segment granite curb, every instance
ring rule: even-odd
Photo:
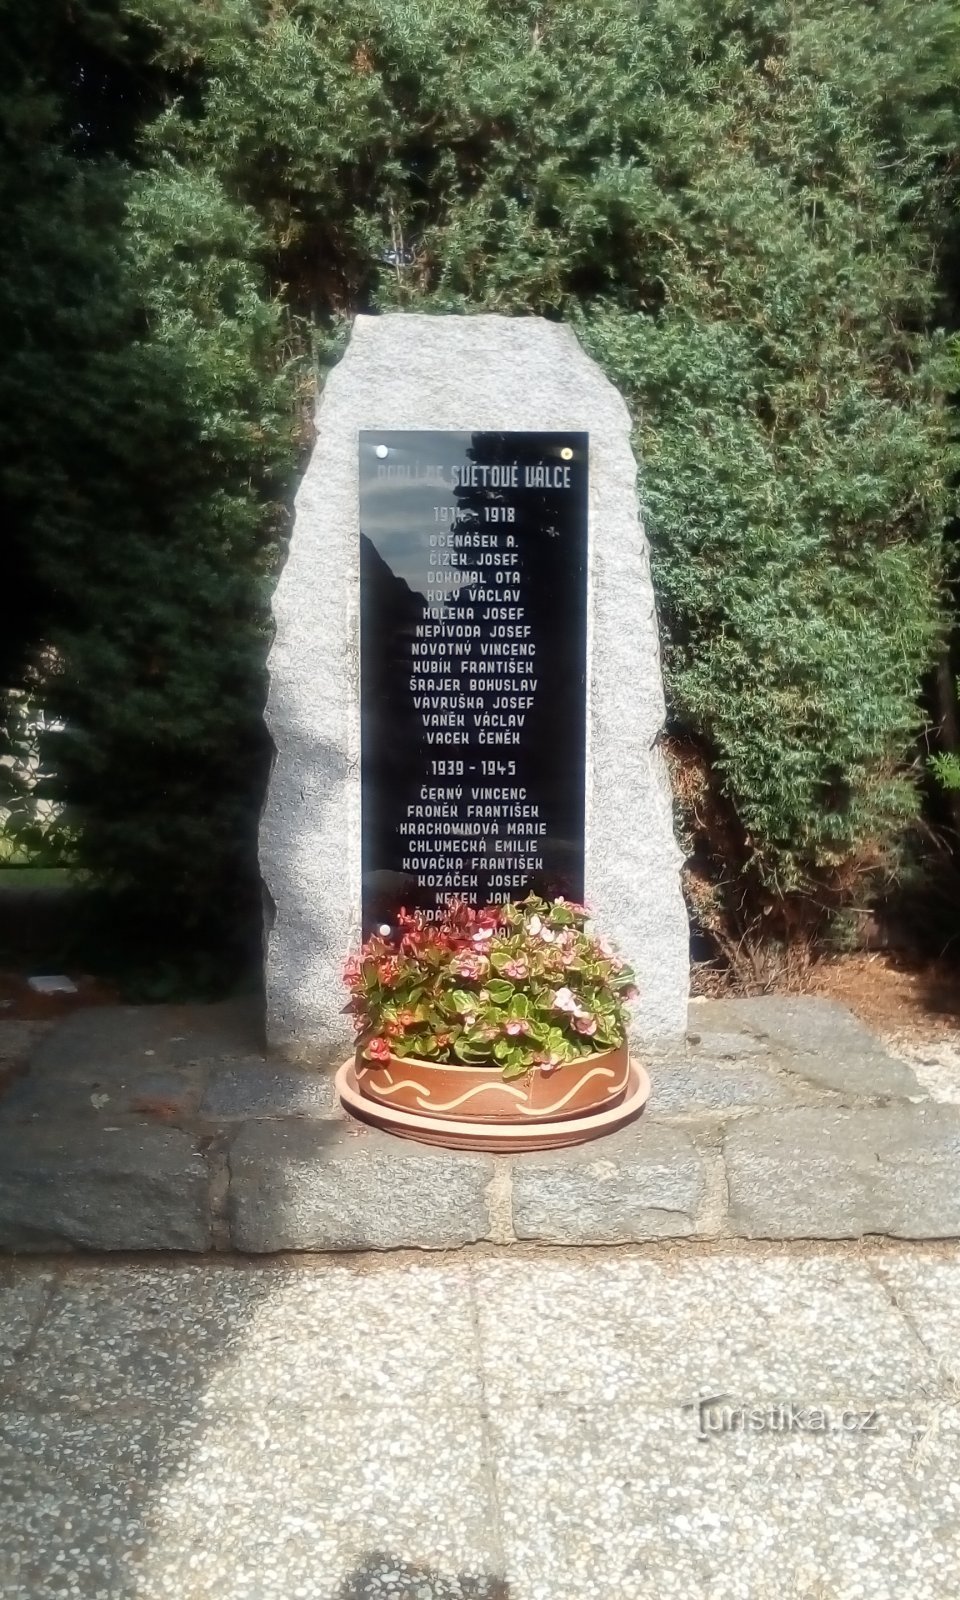
[[[694,1003],[686,1049],[651,1063],[654,1092],[642,1119],[613,1136],[572,1149],[506,1157],[438,1150],[394,1138],[346,1117],[335,1101],[331,1076],[265,1059],[230,1023],[232,1013],[202,1008],[202,1028],[180,1008],[77,1015],[50,1036],[0,1105],[0,1249],[13,1252],[78,1250],[230,1250],[248,1253],[457,1248],[481,1241],[581,1246],[727,1238],[853,1239],[876,1235],[920,1239],[960,1237],[960,1108],[929,1100],[906,1065],[893,1059],[844,1009],[824,1000],[773,999]]]

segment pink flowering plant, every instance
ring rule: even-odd
[[[550,903],[532,895],[523,901],[474,909],[462,902],[452,902],[439,919],[430,923],[420,914],[399,913],[395,927],[373,936],[346,965],[345,978],[351,997],[346,1009],[352,1015],[362,1057],[370,1063],[408,1056],[443,1063],[488,1065],[509,1079],[536,1069],[549,1073],[562,1064],[619,1046],[626,1037],[625,1003],[636,995],[632,971],[588,931],[586,908],[560,898]]]

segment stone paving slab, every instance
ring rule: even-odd
[[[201,1406],[210,1415],[262,1412],[271,1415],[299,1407],[301,1396],[312,1391],[318,1371],[326,1374],[324,1391],[332,1404],[387,1408],[418,1402],[428,1406],[443,1401],[452,1406],[480,1403],[481,1380],[474,1361],[477,1337],[473,1282],[465,1256],[446,1259],[436,1270],[398,1274],[345,1275],[289,1273],[277,1276],[265,1297],[258,1272],[237,1273],[228,1298],[237,1309],[223,1319],[244,1329],[244,1336],[264,1351],[264,1361],[258,1369],[243,1359],[226,1362],[208,1385]],[[358,1339],[356,1329],[381,1328],[380,1337]]]
[[[102,1125],[152,1114],[166,1121],[175,1118],[186,1121],[194,1117],[200,1106],[202,1083],[196,1075],[186,1071],[150,1070],[121,1079],[116,1072],[101,1076],[95,1068],[88,1075],[77,1072],[63,1078],[46,1073],[32,1072],[15,1082],[2,1101],[2,1122],[42,1123],[45,1127],[77,1118]]]
[[[875,1274],[884,1285],[893,1303],[913,1328],[936,1362],[940,1380],[960,1401],[960,1340],[958,1336],[957,1306],[960,1301],[960,1257],[950,1254],[931,1262],[909,1253],[898,1253],[876,1259],[874,1266]]]
[[[196,1140],[188,1133],[160,1127],[92,1127],[66,1122],[49,1126],[27,1127],[10,1122],[0,1127],[0,1250],[60,1250],[74,1246],[98,1250],[179,1249],[199,1251],[211,1248],[207,1167]]]
[[[733,1041],[745,1034],[754,1044],[735,1053],[766,1057],[775,1069],[852,1100],[863,1099],[918,1097],[924,1093],[907,1065],[890,1055],[879,1040],[844,1005],[820,997],[771,995],[748,999],[696,1001],[690,1005],[690,1030],[697,1037],[696,1054],[711,1056],[713,1039],[719,1039],[727,1050]]]
[[[505,1591],[490,1571],[497,1559],[491,1548],[492,1505],[483,1464],[480,1420],[418,1402],[387,1415],[368,1406],[339,1416],[312,1394],[299,1415],[290,1410],[274,1424],[260,1411],[197,1427],[185,1416],[170,1424],[142,1411],[109,1420],[65,1414],[9,1413],[0,1419],[0,1500],[20,1510],[15,1530],[0,1552],[0,1593],[8,1600],[45,1600],[49,1596],[200,1600],[221,1592],[257,1600],[290,1600],[290,1596],[422,1595],[425,1582],[430,1600],[497,1600]],[[443,1483],[442,1509],[455,1497],[469,1509],[446,1528],[435,1496]],[[451,1573],[445,1583],[434,1562]]]
[[[703,1214],[715,1158],[698,1148],[683,1129],[647,1123],[606,1139],[567,1150],[534,1153],[515,1162],[511,1176],[513,1228],[517,1238],[555,1243],[612,1244],[654,1238],[694,1237],[718,1231],[712,1220]]]
[[[500,1481],[505,1565],[517,1595],[616,1596],[618,1600],[704,1600],[794,1597],[877,1600],[898,1594],[947,1600],[957,1579],[960,1441],[955,1429],[938,1440],[937,1458],[906,1474],[912,1416],[900,1417],[880,1436],[731,1436],[695,1443],[691,1418],[650,1407],[581,1409],[575,1423],[555,1410],[531,1404],[494,1409],[492,1417],[496,1453],[503,1462]],[[524,1487],[537,1480],[552,1485],[535,1520],[524,1505]]]
[[[200,1110],[201,1117],[214,1122],[237,1121],[260,1118],[309,1117],[338,1117],[340,1110],[334,1087],[334,1074],[291,1066],[282,1068],[256,1061],[246,1065],[239,1065],[216,1071],[211,1077]]]
[[[338,1578],[368,1566],[372,1554],[401,1554],[412,1565],[477,1576],[473,1593],[493,1597],[498,1591],[500,1558],[496,1540],[496,1508],[484,1457],[486,1428],[475,1405],[397,1396],[390,1408],[361,1400],[335,1408],[316,1382],[280,1410],[259,1406],[209,1419],[199,1465],[188,1462],[153,1497],[154,1553],[145,1559],[137,1596],[169,1595],[171,1577],[181,1595],[293,1596],[311,1572],[316,1586],[306,1594],[339,1594]],[[222,1589],[224,1571],[236,1576],[228,1589]]]
[[[368,1600],[901,1600],[953,1600],[960,1561],[960,1397],[937,1352],[944,1329],[960,1320],[959,1247],[888,1246],[881,1251],[825,1248],[713,1248],[650,1256],[602,1252],[297,1260],[278,1263],[16,1263],[3,1272],[0,1315],[36,1328],[0,1384],[0,1596],[8,1600]]]
[[[213,1380],[241,1351],[246,1331],[255,1318],[260,1298],[254,1281],[221,1274],[212,1279],[203,1267],[185,1267],[181,1272],[147,1274],[140,1268],[117,1263],[108,1281],[96,1270],[71,1274],[58,1284],[29,1348],[21,1354],[4,1388],[16,1404],[54,1410],[69,1408],[103,1417],[140,1400],[146,1392],[173,1398],[179,1408],[190,1395],[198,1406]],[[92,1324],[98,1329],[95,1341],[89,1337]]]
[[[388,1412],[369,1402],[334,1408],[317,1382],[275,1414],[258,1405],[241,1412],[192,1418],[169,1402],[105,1418],[62,1411],[35,1413],[6,1410],[0,1417],[0,1596],[29,1600],[58,1596],[198,1600],[223,1593],[255,1599],[351,1593],[337,1582],[368,1571],[383,1550],[381,1593],[398,1593],[388,1574],[402,1564],[418,1585],[438,1568],[477,1577],[461,1592],[492,1600],[502,1592],[496,1577],[495,1508],[485,1461],[483,1420],[476,1407],[398,1396]],[[443,1591],[430,1586],[431,1600]]]
[[[773,996],[757,1000],[693,1002],[687,1048],[650,1062],[653,1093],[643,1118],[626,1130],[579,1149],[512,1157],[438,1151],[369,1130],[337,1106],[330,1074],[268,1060],[257,1052],[257,1009],[247,1000],[215,1006],[107,1007],[78,1012],[41,1039],[29,1071],[0,1098],[0,1206],[0,1249],[234,1249],[249,1252],[457,1247],[479,1241],[602,1244],[719,1236],[828,1237],[960,1235],[960,1109],[929,1101],[906,1062],[895,1060],[845,1009],[825,1000]]]
[[[814,1086],[797,1077],[777,1076],[772,1072],[720,1058],[721,1064],[706,1064],[693,1060],[666,1060],[655,1064],[652,1074],[652,1091],[646,1114],[652,1118],[705,1117],[794,1107],[804,1104],[819,1104],[822,1100]]]
[[[684,1406],[693,1395],[733,1391],[766,1405],[793,1394],[815,1393],[821,1401],[862,1405],[905,1401],[912,1395],[942,1386],[943,1366],[920,1339],[907,1315],[891,1317],[891,1296],[869,1262],[847,1258],[772,1256],[761,1261],[722,1254],[668,1258],[552,1252],[536,1264],[507,1254],[484,1263],[478,1325],[482,1349],[492,1357],[484,1364],[484,1391],[490,1403],[508,1409],[531,1402],[529,1376],[524,1361],[501,1361],[499,1338],[504,1327],[522,1351],[536,1345],[549,1325],[552,1355],[539,1374],[536,1398],[575,1409],[599,1397],[631,1414],[654,1398]],[[682,1284],[686,1321],[679,1339],[673,1286]],[[851,1326],[858,1330],[854,1346],[847,1337]],[[586,1325],[582,1320],[586,1303],[592,1308]],[[925,1283],[926,1263],[917,1269]]]
[[[166,1397],[179,1412],[188,1399],[197,1416],[296,1407],[322,1372],[331,1402],[391,1407],[400,1400],[478,1399],[481,1380],[471,1365],[477,1337],[473,1285],[467,1257],[455,1256],[429,1272],[360,1275],[355,1272],[305,1273],[280,1267],[271,1275],[244,1267],[212,1273],[207,1265],[185,1263],[175,1272],[117,1262],[108,1272],[96,1265],[61,1274],[52,1293],[53,1274],[18,1279],[0,1298],[0,1327],[15,1320],[19,1347],[12,1347],[3,1393],[13,1405],[59,1411],[71,1408],[103,1418],[155,1395]],[[380,1323],[384,1337],[358,1340],[354,1325],[368,1328]],[[27,1350],[23,1329],[36,1323],[42,1310],[47,1311]],[[254,1344],[264,1353],[261,1364],[243,1359]]]
[[[490,1225],[485,1196],[495,1170],[490,1157],[434,1150],[353,1124],[289,1122],[253,1122],[244,1124],[230,1148],[230,1228],[235,1247],[245,1251],[390,1249],[407,1247],[442,1248],[470,1243],[489,1236]]]
[[[139,1572],[152,1544],[152,1497],[156,1485],[175,1473],[191,1447],[202,1444],[202,1430],[185,1416],[173,1415],[168,1398],[155,1409],[146,1406],[112,1421],[70,1410],[42,1412],[5,1403],[0,1414],[0,1595],[6,1600],[60,1600],[68,1595],[76,1600],[131,1599],[138,1594]]]
[[[843,1110],[803,1109],[772,1114],[764,1112],[729,1126],[722,1142],[733,1232],[743,1237],[836,1238],[882,1235],[918,1239],[960,1236],[960,1107],[900,1105],[883,1109]]]
[[[244,998],[208,1004],[89,1007],[70,1014],[39,1046],[32,1062],[33,1068],[59,1076],[76,1071],[128,1075],[132,1070],[165,1064],[176,1068],[198,1062],[257,1055],[262,1049],[262,1023],[256,998]]]

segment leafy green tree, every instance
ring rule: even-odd
[[[34,753],[35,739],[23,712],[49,666],[49,640],[66,603],[65,590],[47,570],[48,534],[66,515],[89,462],[77,445],[76,419],[87,412],[92,357],[117,338],[119,281],[113,245],[122,222],[125,188],[122,171],[110,148],[124,140],[119,116],[112,113],[104,124],[101,90],[104,78],[115,68],[121,35],[114,6],[24,8],[6,1],[0,7],[0,198],[5,224],[0,233],[0,495],[4,532],[4,579],[0,589],[0,751],[12,764],[0,766],[0,800],[27,827],[31,817],[21,781],[27,753]]]
[[[266,287],[260,257],[265,244],[256,217],[200,168],[140,160],[136,147],[146,110],[155,115],[171,91],[171,80],[151,64],[137,30],[113,7],[61,6],[61,17],[20,22],[25,60],[40,65],[36,86],[11,87],[3,106],[9,148],[3,171],[7,202],[0,315],[4,353],[0,387],[4,495],[12,528],[19,625],[8,633],[4,681],[12,689],[31,684],[62,723],[53,758],[56,787],[78,829],[83,865],[135,916],[142,939],[186,950],[250,927],[257,895],[254,845],[258,799],[269,754],[261,722],[269,583],[284,525],[283,503],[293,460],[293,414],[282,308]],[[80,45],[79,89],[56,65]]]
[[[918,805],[911,758],[920,721],[919,688],[939,638],[946,435],[936,371],[936,262],[948,158],[956,144],[958,20],[952,5],[911,6],[907,1],[739,5],[511,0],[362,0],[348,8],[321,0],[265,5],[239,0],[207,10],[168,0],[161,10],[162,58],[172,71],[203,60],[204,95],[172,107],[151,133],[170,160],[199,165],[254,208],[273,239],[275,275],[294,305],[323,326],[358,308],[538,314],[569,319],[627,396],[634,415],[665,637],[665,663],[694,868],[690,884],[704,922],[728,933],[728,945],[802,937],[894,859],[898,837]]]
[[[32,338],[7,392],[32,396],[14,430],[27,578],[42,589],[59,670],[48,692],[68,721],[60,767],[93,862],[180,924],[238,912],[235,885],[253,893],[252,836],[266,759],[259,727],[268,584],[282,552],[283,508],[311,362],[333,360],[350,314],[371,309],[539,314],[570,321],[631,404],[661,609],[677,778],[693,860],[690,885],[701,918],[733,952],[803,939],[895,860],[899,837],[918,806],[913,764],[922,682],[943,634],[942,524],[949,505],[937,281],[957,148],[958,17],[952,0],[790,0],[649,0],[353,0],[120,0],[58,9],[70,26],[110,24],[93,140],[49,60],[38,76],[48,120],[36,133],[34,178],[16,193],[26,221],[53,254],[48,272],[25,274],[26,254],[4,264],[37,295]],[[72,330],[70,424],[55,381],[67,327]]]

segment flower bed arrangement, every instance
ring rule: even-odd
[[[370,1097],[435,1116],[475,1117],[483,1120],[578,1115],[623,1094],[627,1086],[626,1002],[636,994],[631,970],[603,943],[586,930],[586,908],[564,900],[546,901],[531,895],[522,902],[476,908],[454,901],[437,921],[401,911],[395,929],[373,936],[347,965],[345,976],[351,996],[348,1006],[358,1035],[357,1066],[361,1091]]]

